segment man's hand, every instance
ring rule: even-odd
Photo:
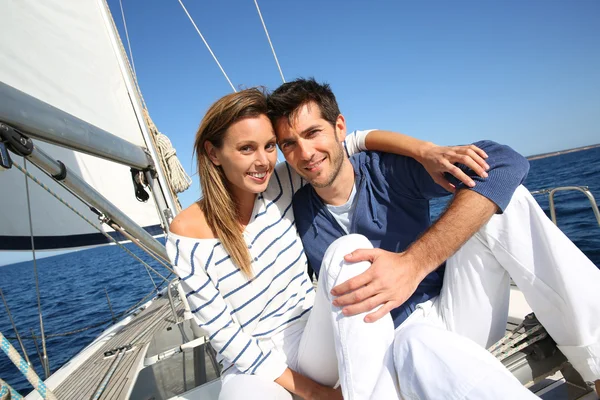
[[[459,168],[453,164],[457,163],[464,164],[472,170],[479,176],[483,178],[487,177],[487,170],[489,170],[489,165],[484,161],[488,156],[483,150],[474,145],[458,146],[438,146],[430,143],[426,146],[424,146],[420,157],[416,158],[424,167],[436,183],[448,191],[454,193],[456,188],[444,177],[444,173],[448,172],[461,181],[469,187],[475,187],[475,182]]]
[[[377,307],[381,306],[378,310],[369,314],[364,318],[365,322],[375,322],[393,309],[404,303],[414,292],[419,284],[426,275],[419,264],[406,253],[394,253],[379,249],[360,249],[346,256],[345,261],[350,262],[369,261],[373,264],[363,273],[333,288],[331,292],[333,296],[339,296],[333,301],[333,305],[343,307],[343,315],[350,316],[370,311]]]

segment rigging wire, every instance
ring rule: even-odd
[[[199,35],[212,56],[215,61],[228,82],[234,92],[238,92],[237,91],[215,55],[212,50],[192,18],[182,1],[183,0],[178,0],[181,6]]]
[[[120,9],[124,26],[125,33],[131,61],[132,68],[134,76],[138,77],[137,76],[134,61],[130,40],[129,36],[125,17],[122,2],[122,0],[119,0]]]
[[[267,38],[273,54],[276,63],[283,82],[284,83],[286,83],[286,81],[279,62],[273,45],[269,34],[265,23],[259,6],[257,0],[254,0],[255,5],[262,24]]]
[[[20,346],[24,356],[27,363],[31,368],[32,364],[29,358],[26,350],[23,344],[21,337],[19,333],[12,317],[12,315],[7,302],[4,296],[2,289],[0,287],[0,296],[2,299],[8,316],[11,323],[12,327]]]
[[[116,38],[125,63],[132,77],[137,96],[142,104],[142,110],[145,122],[151,132],[150,138],[159,153],[159,161],[167,176],[167,184],[170,193],[174,199],[175,206],[177,211],[181,211],[181,206],[176,194],[184,191],[191,185],[192,181],[183,168],[169,139],[157,129],[149,115],[147,105],[141,91],[133,61],[133,55],[126,25],[126,20],[123,8],[121,6],[121,14],[128,44],[130,57],[124,47],[124,46],[113,16],[108,5],[105,0],[105,8],[110,18],[114,32],[117,33]]]
[[[35,248],[34,239],[32,218],[31,213],[30,194],[28,182],[28,177],[26,174],[25,179],[25,183],[27,200],[31,245],[32,251],[35,282],[37,301],[39,319],[41,335],[43,358],[42,367],[43,367],[46,379],[50,376],[49,360],[47,354],[46,344],[43,320],[41,305],[41,299],[39,285],[38,273]],[[27,162],[24,157],[24,168],[27,172]]]
[[[19,170],[58,200],[78,216],[106,237],[124,250],[146,267],[157,273],[155,270],[125,247],[114,238],[102,230],[95,224],[79,212],[72,206],[46,186],[28,171],[13,161],[13,165]],[[175,274],[172,265],[161,262],[166,269]],[[87,205],[84,201],[64,186],[60,186],[78,198],[83,203]]]
[[[109,323],[113,321],[112,316],[111,318],[98,323],[93,324],[85,327],[69,331],[53,334],[48,334],[46,338],[63,337],[68,336],[86,331],[95,328],[100,327]],[[132,306],[126,310],[115,316],[114,318],[118,320],[132,311],[149,298],[155,294],[155,290],[153,289],[144,297]],[[32,329],[32,337],[22,337],[22,339],[27,340],[35,340],[35,336]],[[8,337],[6,338],[12,340],[17,339],[14,337]],[[173,274],[170,274],[166,277],[168,278]],[[160,291],[162,282],[159,286]]]

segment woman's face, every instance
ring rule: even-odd
[[[240,196],[249,192],[254,194],[263,192],[267,186],[277,160],[276,137],[270,120],[264,115],[256,117],[249,117],[238,121],[231,125],[226,132],[222,147],[218,149],[207,142],[207,151],[213,163],[222,167],[226,177],[230,183],[236,197],[241,198]]]

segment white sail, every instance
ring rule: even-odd
[[[103,0],[0,0],[3,22],[0,26],[0,81],[138,146],[149,147],[144,139],[137,94],[130,91],[131,79],[123,61],[123,55],[114,34],[114,29]],[[142,203],[135,198],[129,167],[35,140],[35,144],[64,163],[67,167],[84,179],[137,223],[144,227],[156,227],[160,224],[154,200]],[[30,180],[29,190],[35,247],[41,249],[75,247],[106,242],[103,236]],[[14,167],[0,173],[0,250],[20,250],[30,248],[30,231],[24,175]],[[29,163],[27,168],[51,189],[74,206],[80,212],[100,226],[96,215],[73,196]],[[14,161],[23,166],[23,159],[15,156]],[[23,117],[27,119],[27,110],[22,110]]]

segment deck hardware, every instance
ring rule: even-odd
[[[104,356],[107,358],[115,355],[122,351],[125,352],[126,352],[132,349],[132,344],[127,344],[127,345],[112,349],[105,352],[104,351]]]
[[[28,156],[32,153],[34,148],[32,140],[21,132],[11,126],[4,123],[0,122],[0,141],[5,143],[6,147],[11,151],[20,156]]]
[[[554,355],[558,349],[554,340],[549,336],[544,328],[540,331],[536,336],[546,334],[546,337],[526,347],[521,351],[536,361],[541,361]],[[525,318],[523,322],[525,331],[529,331],[538,325],[541,325],[534,313],[529,313]]]
[[[56,161],[59,165],[60,169],[60,172],[56,174],[52,175],[52,176],[55,180],[60,181],[64,180],[67,176],[67,169],[64,163],[61,161],[57,159]]]
[[[0,141],[0,171],[10,169],[12,166],[12,160],[11,160],[9,152],[4,142]]]
[[[143,171],[135,168],[131,168],[132,181],[134,186],[135,195],[138,201],[143,202],[147,202],[150,196],[145,190],[145,186],[147,186],[147,182],[145,180],[145,176]]]
[[[571,190],[582,192],[588,199],[593,212],[599,225],[600,225],[600,211],[593,195],[590,191],[588,186],[566,186],[562,187],[558,187],[550,189],[545,189],[533,191],[530,193],[533,195],[539,195],[549,194],[549,206],[552,222],[557,225],[556,211],[555,207],[554,196],[556,192],[563,191],[573,191]]]

